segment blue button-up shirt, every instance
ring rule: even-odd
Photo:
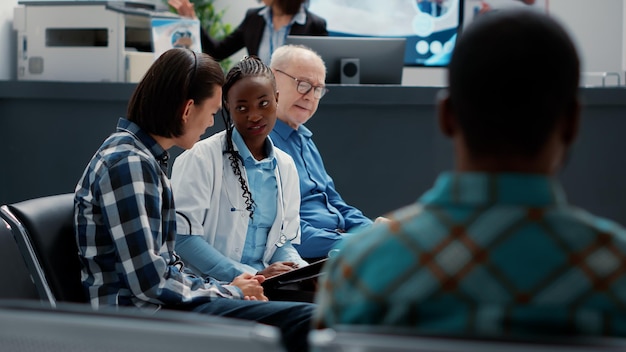
[[[296,15],[295,14],[289,24],[277,30],[274,29],[273,25],[271,8],[267,7],[259,12],[259,16],[263,17],[266,24],[259,47],[258,56],[266,65],[269,65],[271,56],[276,49],[284,44],[294,22],[303,25],[306,23],[306,13],[302,5],[299,11]]]
[[[241,262],[251,266],[260,271],[264,269],[263,260],[263,256],[267,242],[268,233],[276,218],[277,210],[278,189],[275,173],[276,163],[273,148],[268,138],[266,145],[266,152],[268,157],[260,161],[258,161],[254,158],[237,130],[235,129],[232,136],[233,142],[236,145],[246,170],[248,186],[253,198],[255,204],[253,217],[249,221]]]
[[[336,190],[332,179],[325,169],[322,158],[312,139],[312,132],[301,124],[297,131],[278,119],[270,135],[275,146],[289,154],[294,160],[300,180],[301,204],[300,214],[301,218],[302,241],[300,245],[294,245],[303,258],[312,258],[323,257],[345,237],[354,232],[360,227],[373,224],[371,220],[363,215],[361,211],[347,204]]]

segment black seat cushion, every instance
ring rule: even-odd
[[[0,299],[40,299],[37,289],[31,277],[23,256],[18,247],[8,223],[0,218],[0,258],[2,258],[4,265],[0,267]]]
[[[42,197],[8,205],[9,210],[20,220],[26,229],[54,296],[58,301],[81,302],[87,302],[81,283],[80,276],[81,267],[78,256],[78,251],[74,231],[74,193],[65,194]]]

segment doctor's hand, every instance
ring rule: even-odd
[[[235,278],[230,284],[236,286],[241,289],[245,300],[249,300],[268,301],[268,298],[264,294],[264,290],[261,284],[266,278],[261,275],[254,275],[247,273],[243,273]]]
[[[193,19],[197,18],[195,11],[194,6],[189,0],[168,0],[168,4],[174,8],[180,16],[191,18]]]
[[[266,279],[276,275],[286,272],[290,271],[298,267],[297,263],[292,262],[288,262],[277,262],[273,263],[264,269],[258,272],[258,274],[263,275]]]

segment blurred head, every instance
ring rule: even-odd
[[[276,81],[272,72],[258,57],[248,57],[237,63],[228,73],[223,90],[223,105],[228,119],[227,123],[228,129],[234,122],[234,126],[242,136],[247,145],[263,143],[273,128],[276,120],[277,105],[278,97]]]
[[[197,141],[207,128],[213,125],[215,113],[221,108],[221,87],[224,82],[224,74],[219,64],[208,55],[181,48],[167,50],[153,63],[137,86],[130,99],[127,112],[127,118],[139,126],[148,133],[155,136],[176,139],[178,145],[184,148],[190,148]]]
[[[326,69],[324,62],[320,56],[309,48],[298,45],[284,45],[275,50],[272,56],[270,66],[274,72],[280,97],[278,109],[278,118],[295,129],[309,120],[317,110],[320,99],[326,91],[325,85]],[[312,87],[307,93],[301,93],[308,85]]]
[[[563,27],[546,15],[535,11],[521,10],[503,10],[478,17],[459,37],[448,68],[448,95],[440,105],[440,116],[444,133],[461,138],[463,146],[471,157],[507,158],[511,156],[528,159],[538,157],[551,144],[556,143],[567,149],[575,139],[579,108],[578,93],[580,62],[575,46]]]
[[[298,13],[302,4],[307,0],[263,0],[263,3],[267,6],[272,6],[276,7],[280,10],[282,14],[294,15]]]

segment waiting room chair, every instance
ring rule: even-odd
[[[149,313],[127,307],[118,307],[114,310],[101,310],[95,311],[87,304],[60,302],[54,307],[37,305],[33,302],[0,301],[0,350],[4,352],[34,352],[38,351],[55,352],[80,351],[115,352],[161,352],[184,351],[215,351],[244,352],[255,351],[284,352],[280,339],[280,330],[276,327],[249,321],[185,312],[161,310],[155,313]]]
[[[0,210],[0,215],[11,227],[19,248],[27,261],[27,265],[42,299],[54,306],[57,301],[76,302],[86,302],[80,278],[80,265],[77,246],[75,239],[73,222],[74,204],[74,193],[63,194],[42,197],[2,206]]]
[[[340,326],[333,329],[312,330],[308,337],[312,352],[377,352],[381,351],[390,352],[531,352],[609,352],[626,351],[626,339],[603,337],[571,337],[551,338],[545,337],[530,339],[532,338],[489,338],[446,336],[429,336],[413,332],[409,329],[359,325],[353,326]]]
[[[0,257],[4,264],[0,269],[0,299],[32,299],[36,300],[41,299],[29,271],[24,258],[16,243],[10,226],[5,220],[0,218]]]

